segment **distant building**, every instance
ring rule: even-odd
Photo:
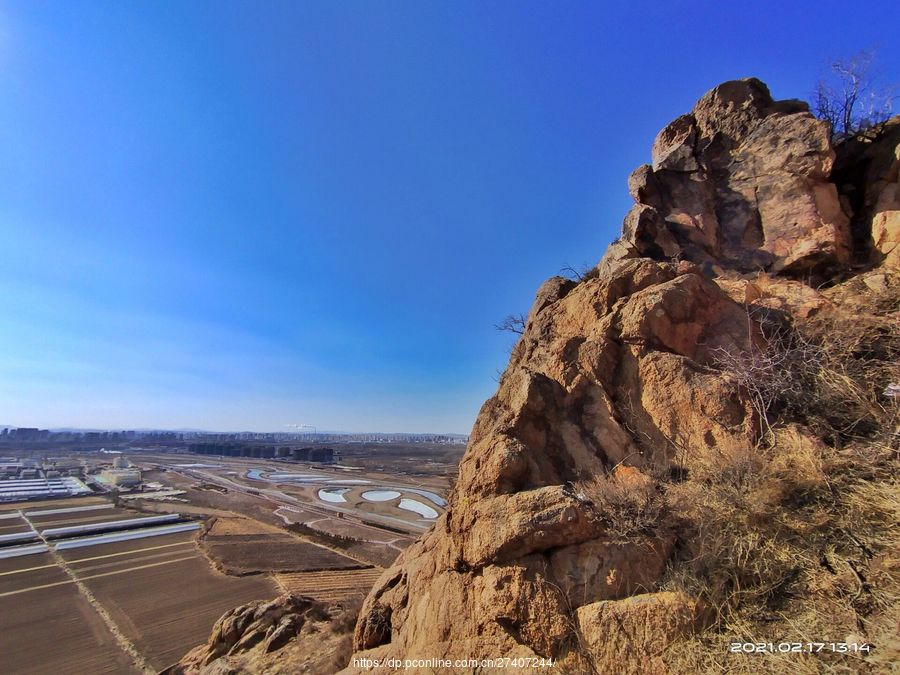
[[[61,478],[0,480],[0,502],[10,502],[73,496],[90,494],[91,490],[79,479],[72,477],[59,477]]]
[[[37,441],[46,439],[49,435],[49,431],[36,428],[23,428],[11,429],[8,433],[9,438],[19,441]]]
[[[17,478],[22,468],[22,463],[12,458],[4,458],[0,463],[0,479],[4,479]]]
[[[141,470],[136,468],[114,468],[112,469],[104,469],[99,475],[99,480],[108,485],[114,487],[132,487],[140,484],[142,480]]]
[[[56,472],[56,475],[63,476],[70,476],[79,477],[84,475],[85,469],[83,462],[77,459],[62,457],[52,457],[44,460],[41,467],[49,477],[49,472]]]

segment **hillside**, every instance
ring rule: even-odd
[[[560,673],[821,671],[826,665],[852,672],[884,672],[898,656],[897,460],[898,401],[889,385],[899,384],[900,266],[900,118],[835,148],[826,127],[799,101],[774,101],[764,83],[750,79],[722,83],[659,133],[652,148],[652,164],[638,167],[628,179],[633,201],[620,237],[583,279],[551,278],[541,286],[497,392],[479,412],[446,514],[379,579],[362,608],[353,639],[355,659],[553,657]],[[868,644],[872,650],[769,655],[728,653],[730,641]],[[290,672],[289,657],[248,651],[230,667]],[[373,672],[350,665],[345,672]]]

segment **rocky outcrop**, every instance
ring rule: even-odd
[[[755,426],[750,407],[709,365],[717,349],[740,349],[759,335],[747,329],[746,312],[694,264],[628,259],[610,266],[607,273],[570,287],[555,280],[543,288],[496,396],[487,402],[479,415],[447,514],[420,542],[406,551],[369,596],[356,635],[357,647],[386,655],[417,657],[515,653],[557,657],[578,630],[595,636],[598,618],[579,609],[640,594],[654,595],[674,541],[653,536],[621,539],[603,514],[579,488],[579,482],[626,462],[638,471],[651,466],[696,467],[746,443]],[[686,609],[669,601],[648,604],[682,622]]]
[[[850,223],[863,221],[874,235],[874,248],[891,261],[896,257],[897,170],[882,158],[896,152],[896,141],[884,136],[865,149],[878,180],[863,178],[856,209],[830,178],[836,155],[825,124],[813,118],[804,102],[774,101],[764,83],[751,79],[724,83],[702,97],[691,112],[674,120],[655,138],[651,164],[637,168],[628,181],[635,205],[626,216],[621,239],[612,244],[594,272],[578,282],[554,277],[541,286],[497,392],[480,410],[446,514],[383,575],[367,599],[355,631],[356,656],[409,658],[513,656],[562,657],[586,649],[600,672],[651,672],[664,667],[654,659],[666,646],[702,626],[709,614],[697,598],[659,590],[675,538],[647,530],[623,536],[608,508],[586,488],[597,476],[618,476],[622,466],[650,492],[660,479],[699,478],[724,457],[747,451],[761,428],[748,396],[715,367],[718,356],[763,345],[763,334],[746,309],[751,303],[800,316],[813,315],[831,302],[811,285],[845,273],[858,245]]]
[[[872,344],[851,348],[852,355],[883,350],[882,364],[894,353],[885,348],[900,284],[900,117],[832,148],[827,130],[799,101],[774,101],[763,83],[752,79],[724,83],[702,97],[691,112],[665,126],[653,143],[651,163],[634,170],[627,184],[636,203],[625,217],[621,238],[610,246],[595,270],[578,281],[554,276],[540,287],[496,394],[481,407],[446,513],[383,574],[366,600],[353,634],[354,655],[363,659],[400,659],[377,672],[400,672],[406,659],[553,657],[571,672],[669,673],[666,651],[707,625],[716,614],[700,597],[662,585],[675,554],[690,544],[676,528],[653,526],[655,512],[705,493],[697,488],[722,478],[721,467],[746,461],[762,430],[758,401],[722,367],[723,356],[765,352],[768,340],[757,319],[761,314],[788,321],[838,314],[846,327],[882,303]],[[287,596],[234,609],[218,621],[209,640],[168,670],[172,673],[330,673],[347,663],[349,616],[330,614],[307,597]],[[775,434],[796,454],[771,459],[771,479],[760,493],[769,501],[792,491],[813,490],[823,479],[813,468],[827,450],[806,428],[790,423]]]
[[[217,621],[207,642],[188,653],[179,663],[163,672],[169,675],[188,675],[197,673],[218,674],[263,671],[261,665],[273,659],[266,659],[294,641],[293,647],[306,636],[322,636],[307,650],[312,653],[325,646],[328,625],[332,618],[322,606],[311,598],[288,594],[269,601],[259,601],[240,606],[226,613]],[[300,660],[292,653],[292,666],[284,672],[319,672],[302,668]]]
[[[848,262],[852,250],[848,216],[842,209],[836,186],[828,180],[836,154],[830,145],[828,125],[810,115],[807,104],[797,101],[774,101],[765,85],[754,79],[724,83],[701,98],[691,113],[678,118],[659,133],[653,145],[652,164],[639,167],[629,179],[629,189],[636,203],[626,218],[623,242],[637,256],[680,258],[746,272],[759,269],[796,276],[828,274]]]

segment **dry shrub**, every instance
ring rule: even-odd
[[[805,360],[809,358],[808,345],[792,329],[785,317],[766,308],[748,307],[748,336],[746,348],[718,348],[713,355],[713,364],[734,387],[745,393],[753,407],[760,426],[758,434],[762,437],[771,431],[774,418],[784,406],[786,402],[802,398],[808,391],[802,375]]]
[[[784,591],[796,577],[796,557],[784,535],[773,526],[773,507],[779,500],[784,487],[776,480],[767,480],[761,464],[747,462],[745,457],[737,456],[735,465],[723,464],[721,474],[716,480],[700,481],[693,480],[670,486],[666,493],[670,528],[679,534],[683,543],[681,564],[673,568],[670,581],[674,587],[702,598],[720,619],[727,618],[737,607],[761,609],[767,606],[769,599]]]
[[[653,532],[658,526],[663,505],[663,499],[655,481],[651,478],[630,467],[620,467],[610,475],[601,474],[579,482],[577,488],[579,495],[590,504],[599,518],[606,522],[612,535],[625,539]]]
[[[889,384],[900,382],[900,323],[897,316],[862,315],[848,313],[835,316],[815,318],[798,325],[797,330],[807,345],[800,376],[811,396],[792,401],[793,407],[819,435],[839,440],[882,437],[894,431],[898,420],[898,400],[885,397],[884,392]]]
[[[328,644],[328,648],[320,650],[321,658],[315,663],[313,672],[337,672],[349,665],[353,652],[353,634],[355,626],[361,607],[362,601],[354,601],[334,610],[327,628],[328,636],[322,638],[322,642]]]
[[[757,326],[764,337],[762,344],[750,343],[747,349],[717,350],[713,364],[749,397],[760,422],[760,437],[765,438],[779,422],[796,421],[810,427],[815,434],[837,444],[853,439],[882,437],[895,431],[898,420],[898,399],[885,397],[884,391],[890,383],[900,382],[900,322],[894,312],[885,315],[834,312],[793,324],[785,315],[763,307],[749,307],[748,325]],[[893,306],[894,300],[882,298],[881,302]]]
[[[681,551],[677,562],[671,566],[665,586],[674,590],[684,590],[704,599],[717,613],[718,620],[710,631],[673,649],[668,659],[674,669],[684,672],[778,672],[789,665],[798,672],[820,672],[825,666],[858,672],[859,666],[891,652],[890,631],[900,600],[900,493],[896,480],[897,458],[886,444],[876,440],[831,447],[800,426],[776,427],[770,442],[753,449],[754,461],[736,451],[732,462],[723,461],[719,475],[667,486],[667,525],[680,536]],[[753,642],[770,641],[853,641],[874,643],[877,652],[863,662],[862,655],[738,655],[728,653],[729,641]]]

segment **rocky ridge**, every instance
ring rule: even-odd
[[[880,284],[895,285],[898,250],[898,119],[889,122],[875,140],[852,149],[857,158],[845,156],[841,185],[833,181],[836,156],[825,123],[813,118],[804,102],[773,100],[763,82],[749,79],[724,83],[702,97],[692,111],[663,128],[653,144],[652,163],[638,168],[628,180],[635,204],[626,216],[621,239],[611,245],[593,273],[578,281],[555,277],[542,284],[498,389],[478,415],[447,513],[382,576],[364,605],[354,637],[356,656],[404,658],[589,655],[594,670],[613,672],[666,670],[660,656],[670,643],[701,628],[712,617],[700,598],[659,588],[679,537],[646,530],[623,536],[586,487],[598,475],[614,485],[637,477],[653,486],[666,479],[713,475],[716,464],[754,448],[763,428],[752,397],[717,366],[717,357],[763,347],[767,338],[748,308],[770,307],[792,316],[806,316],[836,308],[822,284],[832,285],[879,265]],[[804,444],[815,441],[801,429]]]
[[[700,507],[733,467],[766,465],[765,477],[744,512],[733,511],[734,522],[768,522],[775,514],[799,512],[795,532],[841,532],[851,515],[802,510],[818,499],[839,502],[840,485],[822,475],[828,461],[841,472],[861,471],[861,481],[874,480],[877,451],[862,463],[840,454],[843,441],[826,438],[800,417],[773,430],[753,388],[737,382],[722,360],[766,352],[773,339],[766,317],[788,322],[820,318],[875,326],[874,335],[896,339],[900,307],[884,304],[900,287],[900,118],[834,149],[826,127],[799,101],[774,101],[762,81],[748,79],[723,83],[702,97],[691,112],[666,125],[653,143],[652,162],[635,170],[627,183],[635,203],[625,218],[621,238],[612,243],[594,270],[579,281],[554,276],[541,285],[497,391],[480,410],[445,514],[383,574],[366,599],[353,634],[354,657],[362,659],[553,657],[561,672],[684,673],[669,661],[677,646],[722,618],[712,592],[671,581],[674,562],[694,555],[690,517],[665,518],[686,502]],[[284,600],[238,610],[219,621],[209,642],[182,661],[183,672],[311,672],[311,653],[331,649],[319,618],[291,619],[314,611],[302,601]],[[828,607],[830,625],[880,641],[876,624],[859,619],[878,576],[900,571],[885,542],[859,529],[846,545],[820,536],[825,577],[814,580],[826,598],[852,596],[852,602]],[[888,497],[883,508],[863,513],[862,520],[893,522]],[[877,411],[890,410],[889,400],[870,397]],[[343,673],[370,673],[351,662]],[[402,668],[380,667],[373,672],[403,672]],[[896,366],[882,377],[900,379]],[[890,658],[890,647],[881,646],[880,658]]]
[[[183,675],[200,673],[204,675],[228,675],[250,672],[271,675],[284,675],[302,673],[317,675],[338,670],[344,663],[335,661],[335,655],[346,653],[346,618],[339,608],[328,608],[309,597],[287,594],[270,601],[256,601],[235,608],[224,614],[216,623],[207,642],[193,649],[176,664],[163,671],[162,675]]]

